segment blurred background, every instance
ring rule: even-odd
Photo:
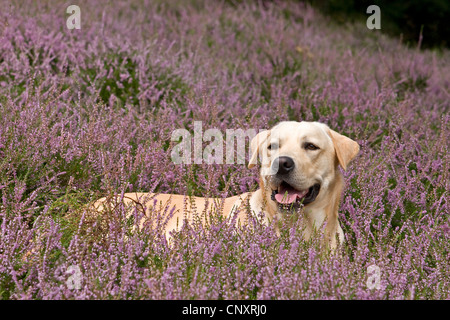
[[[423,48],[437,47],[449,47],[450,31],[450,1],[446,0],[412,0],[408,1],[398,0],[309,0],[307,1],[324,13],[329,15],[338,21],[342,22],[358,20],[363,21],[369,16],[366,12],[367,7],[373,4],[378,5],[381,10],[382,31],[390,35],[398,37],[402,36],[406,44],[410,44],[415,45],[418,41],[421,31],[423,36],[422,45]]]
[[[378,5],[381,10],[381,31],[393,37],[401,37],[405,44],[416,46],[419,40],[421,31],[423,38],[421,44],[421,48],[438,48],[450,46],[450,23],[448,23],[450,16],[450,1],[446,0],[412,0],[408,1],[400,0],[301,0],[297,2],[307,2],[324,14],[331,17],[335,21],[342,24],[366,21],[369,16],[366,12],[367,8],[371,5]],[[243,2],[243,0],[229,0],[229,2],[237,4]]]

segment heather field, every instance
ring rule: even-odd
[[[422,50],[417,46],[407,47],[398,39],[391,39],[361,23],[337,25],[309,6],[296,2],[234,4],[226,1],[80,1],[81,29],[67,29],[67,1],[0,1],[0,299],[450,299],[450,232],[449,217],[450,51]],[[221,197],[258,189],[258,169],[241,164],[174,164],[170,156],[176,142],[170,140],[174,129],[193,131],[195,121],[201,121],[204,130],[216,128],[225,135],[226,129],[266,129],[283,120],[319,121],[359,142],[362,150],[344,173],[346,184],[339,215],[346,242],[335,254],[323,251],[319,235],[306,242],[300,237],[302,217],[284,225],[278,238],[273,225],[265,227],[252,220],[250,227],[229,225],[211,211],[211,223],[205,228],[195,225],[175,235],[172,247],[150,223],[141,230],[133,229],[133,221],[142,215],[137,209],[127,219],[127,208],[119,206],[102,216],[95,216],[85,205],[98,198],[116,193],[143,191]],[[158,212],[160,221],[171,212]]]

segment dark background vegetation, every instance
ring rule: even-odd
[[[450,0],[412,0],[408,1],[402,0],[296,0],[300,2],[306,2],[326,15],[330,17],[336,22],[340,24],[351,23],[358,21],[365,22],[370,15],[365,12],[370,5],[379,5],[381,13],[381,31],[393,37],[397,37],[402,39],[404,43],[410,46],[417,46],[422,31],[422,39],[419,46],[424,49],[450,47]],[[226,0],[232,4],[238,4],[246,0]],[[273,2],[277,2],[270,0],[263,0],[262,3]]]
[[[450,25],[449,21],[450,17],[450,1],[446,0],[412,0],[408,1],[402,0],[305,0],[307,2],[335,20],[342,23],[367,20],[370,14],[366,13],[367,7],[371,5],[379,5],[381,13],[381,31],[395,37],[402,37],[405,43],[411,45],[416,45],[419,40],[421,29],[423,38],[420,48],[450,47]]]

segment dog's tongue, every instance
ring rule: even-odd
[[[290,204],[294,202],[298,198],[302,198],[307,194],[308,190],[300,191],[296,190],[290,186],[281,185],[279,189],[277,194],[275,194],[275,198],[277,202],[284,204]]]

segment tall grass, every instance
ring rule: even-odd
[[[0,79],[0,299],[449,299],[449,162],[448,147],[449,127],[450,57],[448,51],[417,51],[358,24],[339,27],[302,3],[229,4],[209,1],[137,1],[80,2],[82,30],[67,30],[65,2],[1,3]],[[362,150],[345,174],[346,185],[339,216],[346,238],[340,254],[324,255],[318,236],[307,242],[300,237],[301,218],[290,227],[287,222],[278,238],[272,226],[264,227],[254,221],[238,230],[213,213],[209,228],[187,227],[175,236],[175,244],[170,248],[158,230],[149,225],[133,233],[133,219],[127,219],[127,210],[132,210],[132,218],[139,218],[140,211],[119,206],[102,217],[93,216],[85,204],[100,197],[116,193],[144,191],[223,197],[257,189],[258,171],[239,164],[211,164],[176,165],[171,161],[172,131],[184,127],[192,132],[194,121],[202,121],[203,129],[217,128],[225,134],[226,129],[267,128],[282,120],[320,121],[359,142]],[[371,290],[367,285],[369,265],[380,267],[380,286]],[[77,266],[81,272],[81,288],[69,289],[70,266]]]

